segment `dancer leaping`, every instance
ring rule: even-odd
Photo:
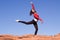
[[[29,24],[33,24],[35,28],[35,32],[34,35],[37,35],[38,30],[38,26],[37,24],[38,20],[40,20],[42,24],[43,22],[42,18],[40,18],[36,11],[34,7],[34,5],[31,1],[32,8],[30,12],[30,16],[33,15],[34,17],[34,19],[28,22],[22,21],[20,20],[16,20],[17,22],[22,23],[29,25]]]

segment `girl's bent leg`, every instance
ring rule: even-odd
[[[38,30],[38,26],[37,23],[34,23],[35,31],[34,35],[37,35]]]

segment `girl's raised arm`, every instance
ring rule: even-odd
[[[34,11],[35,9],[34,4],[31,2],[32,8]]]

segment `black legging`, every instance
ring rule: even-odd
[[[33,20],[28,22],[22,21],[18,21],[20,22],[28,25],[29,24],[33,24],[35,28],[35,32],[34,35],[37,35],[38,30],[38,26],[36,21]]]

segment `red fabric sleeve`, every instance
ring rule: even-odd
[[[32,9],[36,10],[35,9],[34,4],[32,4]]]
[[[39,18],[40,21],[43,21],[42,18]]]

